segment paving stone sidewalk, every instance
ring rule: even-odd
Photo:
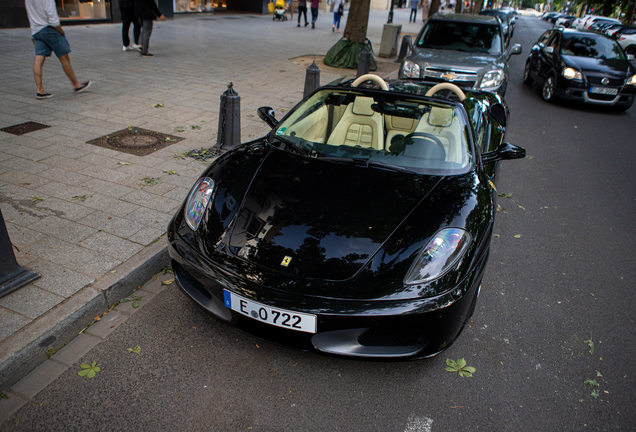
[[[74,26],[65,29],[73,51],[69,56],[79,80],[93,80],[88,91],[75,95],[55,56],[44,64],[44,86],[54,98],[36,101],[32,70],[34,52],[29,29],[0,30],[0,129],[33,120],[51,127],[20,135],[0,132],[0,205],[18,263],[41,274],[40,279],[0,299],[0,392],[46,359],[45,349],[66,343],[97,314],[125,296],[167,264],[164,229],[207,163],[181,156],[188,150],[212,147],[216,142],[220,96],[231,81],[241,97],[241,133],[243,142],[264,135],[269,129],[256,115],[257,107],[271,105],[280,116],[301,100],[306,70],[289,59],[309,55],[323,55],[342,35],[331,31],[331,14],[321,13],[315,30],[296,26],[295,22],[275,22],[266,16],[227,13],[186,16],[155,24],[150,47],[156,58],[141,58],[138,53],[121,51],[121,24]],[[146,129],[183,139],[144,157],[86,143],[129,127]],[[386,11],[371,11],[368,36],[378,53]],[[394,22],[403,24],[403,33],[416,33],[422,24],[406,24],[409,10],[396,10]],[[355,70],[322,71],[320,81],[324,84],[345,74],[355,76]],[[382,66],[387,70],[399,67],[390,60]]]

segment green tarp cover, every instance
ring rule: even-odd
[[[368,39],[361,43],[354,43],[347,39],[342,38],[332,47],[330,49],[324,58],[324,63],[332,67],[356,69],[358,68],[360,54],[364,48],[367,48],[371,54],[369,70],[373,71],[377,70],[377,65],[372,46]]]

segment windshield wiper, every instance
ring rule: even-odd
[[[285,146],[284,150],[294,149],[291,151],[293,151],[302,155],[306,156],[310,156],[309,152],[299,147],[287,138],[283,138],[282,136],[276,135],[275,138],[281,141]]]
[[[361,158],[335,157],[321,157],[320,160],[357,165],[369,167],[374,167],[388,170],[392,171],[401,172],[414,173],[414,171],[408,169],[401,166],[375,161],[369,159]]]

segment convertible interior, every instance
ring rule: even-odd
[[[366,158],[375,161],[416,169],[456,170],[466,168],[470,162],[465,125],[455,107],[389,93],[385,96],[376,92],[373,96],[354,90],[327,90],[316,93],[279,125],[276,135],[284,138],[316,157]]]

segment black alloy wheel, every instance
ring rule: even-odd
[[[542,96],[544,100],[549,102],[553,100],[554,96],[555,88],[556,83],[553,75],[549,75],[544,83],[542,90]]]
[[[625,48],[625,53],[628,55],[636,55],[636,45],[631,45]]]

